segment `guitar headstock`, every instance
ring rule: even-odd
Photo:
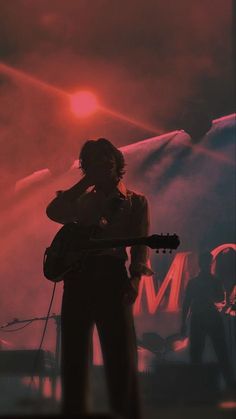
[[[160,235],[156,234],[152,235],[147,238],[147,244],[150,248],[158,250],[163,249],[164,252],[167,248],[169,250],[173,250],[177,249],[180,243],[179,237],[175,234],[170,235],[169,233],[165,235],[160,233]]]

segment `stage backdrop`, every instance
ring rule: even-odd
[[[143,193],[148,197],[151,213],[151,233],[177,233],[181,241],[180,247],[172,255],[150,252],[151,265],[155,273],[153,277],[144,277],[141,282],[140,293],[134,308],[139,344],[145,343],[145,333],[152,333],[154,347],[159,338],[178,332],[181,303],[184,289],[189,278],[197,273],[198,268],[196,258],[199,251],[206,250],[213,251],[214,256],[228,248],[235,249],[235,139],[235,116],[231,115],[214,121],[210,131],[195,144],[184,131],[176,131],[135,143],[122,148],[127,164],[126,184],[130,188]],[[53,177],[47,167],[16,183],[14,196],[10,197],[1,211],[1,257],[0,325],[15,319],[29,319],[46,315],[52,292],[52,284],[43,277],[42,270],[44,248],[49,245],[53,236],[60,226],[50,221],[45,214],[45,207],[54,196],[56,191],[68,187],[79,179],[80,173],[74,165],[70,171],[59,177]],[[6,342],[1,345],[10,348],[38,348],[43,327],[43,321],[38,320],[22,330],[11,333],[0,332],[0,338]],[[55,346],[55,322],[50,319],[43,348],[53,350]],[[60,313],[62,283],[57,286],[52,312]],[[97,361],[100,355],[96,351]],[[231,273],[234,268],[232,264]]]

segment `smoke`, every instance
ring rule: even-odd
[[[154,127],[155,132],[151,132],[101,112],[83,120],[78,120],[71,114],[68,101],[27,82],[15,78],[5,72],[1,72],[0,95],[1,189],[9,188],[16,180],[37,170],[48,168],[55,173],[62,173],[76,156],[82,142],[87,138],[108,137],[118,146],[125,145],[159,132],[177,127],[178,116],[186,100],[200,98],[207,102],[207,106],[215,117],[232,111],[231,14],[231,4],[222,0],[210,1],[182,1],[165,3],[154,0],[146,2],[134,0],[114,2],[99,0],[95,2],[79,1],[49,1],[15,0],[13,9],[11,3],[1,0],[0,48],[2,61],[31,75],[70,92],[86,87],[96,94],[101,104]]]

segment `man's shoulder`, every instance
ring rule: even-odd
[[[143,203],[143,204],[148,202],[147,197],[142,193],[129,189],[127,189],[127,196],[135,203]]]

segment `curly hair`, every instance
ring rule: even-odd
[[[86,174],[86,171],[89,165],[89,158],[95,150],[99,150],[102,154],[114,157],[116,162],[118,179],[121,179],[125,173],[125,162],[124,157],[121,151],[114,146],[110,141],[104,138],[99,138],[96,140],[89,140],[84,143],[81,150],[79,155],[79,159],[80,167],[83,173]]]

